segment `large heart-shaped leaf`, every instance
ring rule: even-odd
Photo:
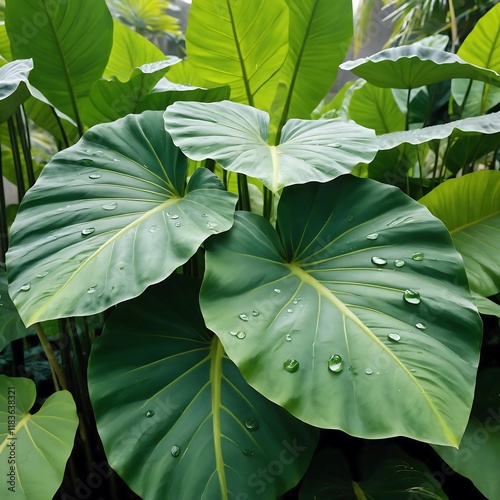
[[[353,35],[352,6],[350,0],[337,0],[334,4],[329,0],[287,0],[290,13],[289,48],[287,57],[276,78],[267,83],[275,88],[277,83],[284,86],[285,91],[278,87],[278,98],[282,93],[283,105],[281,110],[281,119],[284,124],[288,118],[309,118],[310,114],[334,83],[339,65],[343,60],[348,49]]]
[[[483,116],[468,118],[450,122],[446,124],[438,125],[411,130],[385,134],[378,137],[379,147],[382,150],[392,149],[402,144],[422,144],[429,141],[447,138],[453,134],[456,136],[463,136],[483,134],[488,135],[500,133],[500,111]]]
[[[269,116],[266,112],[244,105],[224,101],[219,103],[178,102],[169,107],[165,113],[165,125],[174,142],[190,158],[196,160],[211,158],[219,162],[222,167],[228,170],[245,174],[259,179],[274,193],[285,186],[313,181],[325,182],[350,171],[359,162],[369,163],[375,155],[377,147],[374,132],[358,125],[337,120],[289,120],[282,130],[280,145],[268,146]]]
[[[104,122],[110,122],[129,114],[138,113],[140,104],[165,74],[171,66],[180,61],[176,56],[156,62],[145,64],[132,70],[127,81],[122,82],[114,76],[109,80],[102,79],[95,82],[91,90],[89,99],[82,111],[82,118],[89,127]]]
[[[192,68],[186,71],[194,78],[188,81],[181,79],[186,70],[180,69],[171,73],[171,78],[176,82],[204,86],[210,81],[214,86],[231,85],[231,100],[269,110],[275,90],[275,86],[265,87],[265,83],[280,69],[287,55],[288,45],[289,14],[285,0],[256,0],[251,2],[239,0],[198,0],[191,6],[186,37],[186,49],[188,58],[184,65]]]
[[[485,297],[493,295],[500,291],[500,262],[498,257],[500,253],[500,171],[478,171],[455,179],[451,179],[441,184],[420,200],[435,216],[442,220],[452,235],[455,246],[463,257],[471,288]]]
[[[314,183],[285,189],[279,205],[276,232],[268,222],[254,214],[238,213],[231,231],[207,242],[206,270],[200,301],[207,327],[217,333],[229,355],[252,386],[303,420],[319,427],[336,428],[356,436],[378,438],[401,435],[428,442],[457,445],[465,428],[471,406],[481,338],[481,324],[476,308],[471,302],[461,256],[454,249],[446,228],[423,207],[395,188],[367,179],[343,176],[327,184]],[[242,330],[246,335],[243,342],[229,333]]]
[[[89,369],[89,388],[98,428],[109,462],[135,492],[147,499],[227,499],[258,498],[273,500],[298,483],[307,468],[316,444],[317,431],[294,418],[288,412],[268,401],[247,384],[232,361],[225,355],[220,340],[205,328],[198,304],[199,285],[196,280],[172,276],[166,283],[148,290],[140,297],[119,307],[105,326],[104,334],[93,343]],[[262,471],[271,480],[262,482]]]
[[[14,58],[34,58],[34,68],[30,76],[31,83],[36,87],[60,110],[78,122],[80,101],[88,96],[93,82],[101,77],[111,51],[113,32],[112,18],[104,0],[75,0],[60,2],[49,0],[16,0],[6,2],[5,19]]]
[[[8,344],[14,340],[25,337],[31,333],[24,325],[17,311],[8,294],[8,289],[7,276],[4,264],[0,263],[0,351],[2,351]]]
[[[65,466],[71,452],[78,423],[76,406],[69,391],[61,391],[51,395],[36,414],[28,413],[35,403],[36,393],[35,383],[31,380],[23,378],[11,378],[0,374],[0,473],[2,477],[3,498],[16,498],[30,500],[45,500],[54,496],[63,479]]]
[[[384,50],[371,56],[353,61],[346,62],[340,65],[342,69],[351,71],[358,76],[365,79],[374,85],[381,87],[413,89],[446,80],[457,78],[465,78],[482,81],[500,87],[500,75],[494,71],[490,70],[468,63],[456,55],[440,50],[418,45],[409,45]]]
[[[44,169],[36,185],[26,194],[12,229],[11,246],[7,256],[11,295],[26,324],[62,317],[93,314],[119,302],[138,295],[150,284],[161,281],[191,257],[207,237],[231,227],[236,196],[226,192],[218,178],[205,169],[197,169],[185,188],[187,161],[163,130],[162,112],[146,112],[140,115],[132,115],[110,124],[99,125],[88,131],[76,145],[56,155]]]
[[[339,450],[328,448],[321,451],[315,458],[303,482],[300,493],[300,500],[329,500],[333,499],[352,500],[367,499],[382,500],[405,500],[412,499],[429,500],[448,499],[439,483],[424,464],[406,454],[398,447],[384,443],[383,448],[380,444],[370,447],[365,453],[358,468],[361,477],[354,480],[347,460]]]
[[[448,447],[438,446],[434,447],[438,454],[458,473],[470,479],[483,495],[489,499],[500,498],[500,478],[497,468],[491,465],[500,463],[500,368],[491,368],[479,372],[476,391],[476,397],[471,417],[462,441],[458,450]]]
[[[30,72],[33,68],[33,62],[31,59],[14,61],[7,64],[0,68],[0,123],[5,122],[15,111],[20,105],[30,97],[30,93],[28,87],[28,77]]]
[[[477,23],[461,45],[457,55],[469,63],[500,72],[500,4],[489,10]],[[478,115],[483,113],[500,102],[500,89],[481,82],[470,82],[469,80],[457,79],[452,82],[452,94],[456,102],[462,106],[462,116]],[[462,104],[467,95],[466,104]]]

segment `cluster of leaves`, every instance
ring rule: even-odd
[[[474,457],[480,452],[499,461],[498,415],[490,412],[499,398],[481,399],[484,384],[499,388],[495,370],[485,366],[474,398],[482,335],[480,313],[499,316],[500,269],[498,264],[500,203],[498,162],[500,82],[499,5],[488,11],[455,54],[444,51],[442,36],[342,64],[352,38],[351,0],[284,0],[245,2],[238,0],[193,0],[186,37],[187,60],[165,56],[142,36],[113,20],[104,0],[52,1],[7,0],[2,53],[0,115],[11,138],[13,180],[23,198],[25,170],[29,188],[9,232],[6,268],[0,269],[0,347],[27,336],[33,327],[46,352],[57,390],[33,416],[34,388],[26,379],[0,376],[0,390],[15,388],[19,463],[16,470],[26,498],[50,498],[59,486],[77,427],[77,407],[84,414],[79,427],[89,426],[92,411],[110,465],[142,498],[278,498],[301,482],[299,498],[335,498],[347,491],[350,496],[447,498],[426,466],[397,448],[370,446],[354,480],[340,449],[318,444],[321,429],[334,429],[365,440],[403,436],[429,444],[457,471],[470,478],[488,498],[499,496],[500,484],[493,467],[478,467]],[[51,134],[60,149],[38,175],[29,150],[28,118]],[[57,320],[69,326],[72,345],[62,370],[45,332]],[[6,474],[8,446],[7,400],[0,399],[0,473]],[[331,102],[320,102],[335,81],[339,65],[362,78],[345,86]],[[86,372],[88,355],[89,408],[85,380],[65,376],[73,363]],[[103,335],[90,328],[85,318],[105,312]],[[2,216],[3,250],[7,250],[7,218]],[[436,109],[445,103],[449,113],[436,120]],[[490,438],[474,447],[480,429]],[[386,457],[379,467],[373,468],[373,456]],[[17,136],[26,147],[16,148]]]

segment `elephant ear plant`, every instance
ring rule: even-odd
[[[351,174],[354,168],[371,163],[384,142],[371,129],[339,118],[310,120],[311,113],[332,83],[352,37],[350,1],[319,0],[233,1],[194,0],[186,38],[188,59],[168,70],[172,80],[195,86],[231,86],[231,99],[212,103],[178,100],[162,111],[148,110],[89,128],[77,143],[56,154],[24,198],[11,231],[7,267],[10,295],[26,327],[61,318],[107,313],[103,333],[93,341],[88,370],[89,395],[108,461],[134,492],[146,499],[276,499],[296,486],[310,467],[321,429],[336,429],[358,438],[375,439],[403,436],[442,448],[458,448],[467,426],[473,401],[483,325],[471,295],[464,264],[445,225],[424,206],[393,186]],[[321,498],[320,485],[330,479],[320,470],[323,458],[346,466],[338,451],[324,450],[314,460],[299,498]],[[393,488],[403,494],[418,490],[422,498],[444,497],[438,483],[427,480],[422,463]],[[460,77],[500,80],[493,70],[479,71],[452,58]],[[387,450],[390,461],[382,467],[387,478],[399,466],[402,452]],[[438,79],[450,77],[440,58],[433,61]],[[375,479],[366,477],[367,492],[378,487]]]

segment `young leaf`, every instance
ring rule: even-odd
[[[26,325],[42,320],[97,313],[119,302],[141,294],[147,286],[164,279],[193,255],[204,240],[213,234],[229,229],[232,225],[236,195],[225,192],[218,178],[205,169],[197,169],[185,188],[187,161],[163,130],[162,112],[146,112],[140,115],[131,115],[110,124],[99,125],[88,131],[76,145],[56,155],[44,169],[37,183],[25,197],[12,229],[11,244],[7,257],[11,295]]]
[[[481,321],[470,297],[461,257],[454,249],[448,231],[429,211],[397,189],[366,179],[344,176],[325,184],[312,183],[285,189],[278,210],[277,233],[263,217],[238,211],[232,230],[207,242],[206,268],[200,302],[207,327],[219,336],[228,354],[251,385],[304,421],[323,428],[340,429],[352,435],[367,438],[382,438],[401,435],[422,441],[457,446],[465,429],[471,406],[481,338]],[[243,343],[229,332],[245,330],[246,336]]]
[[[219,339],[205,328],[198,304],[199,283],[192,279],[173,276],[164,283],[148,290],[141,297],[120,306],[106,324],[103,335],[93,343],[89,369],[89,388],[98,428],[109,462],[133,490],[143,498],[212,499],[259,498],[274,500],[298,483],[307,468],[317,441],[318,431],[308,426],[262,396],[246,383],[236,367],[225,354]],[[262,481],[261,471],[273,480]],[[243,332],[234,332],[240,338]]]
[[[384,50],[366,58],[346,62],[340,65],[342,69],[351,71],[358,76],[379,87],[413,89],[446,80],[457,78],[465,78],[482,81],[500,87],[500,75],[496,72],[466,62],[456,55],[443,51],[418,45],[409,45]]]
[[[455,247],[462,255],[471,287],[474,291],[486,297],[496,294],[500,291],[500,262],[498,258],[500,251],[500,171],[478,171],[455,179],[450,179],[443,183],[418,201],[429,209],[432,214],[441,219],[451,233]]]
[[[211,158],[219,162],[222,167],[230,171],[242,173],[260,179],[273,193],[286,186],[314,181],[325,182],[345,173],[349,173],[356,164],[362,162],[369,163],[376,154],[376,142],[374,132],[358,125],[337,120],[290,120],[282,130],[280,145],[268,146],[269,114],[245,105],[224,101],[217,103],[176,102],[165,111],[165,125],[174,142],[190,158],[196,160]]]
[[[28,413],[35,403],[36,395],[35,383],[31,379],[21,378],[11,378],[4,375],[0,375],[0,445],[0,472],[2,476],[5,490],[4,499],[12,495],[7,489],[11,476],[15,493],[11,497],[34,500],[43,500],[53,497],[62,482],[66,463],[71,452],[78,424],[76,406],[69,391],[60,391],[50,395],[36,414]],[[8,459],[12,457],[12,450],[15,464],[9,463]],[[12,428],[11,421],[12,416],[15,423]],[[10,474],[14,466],[14,476]]]
[[[0,123],[5,122],[16,110],[24,102],[31,96],[28,87],[28,79],[30,72],[33,68],[33,62],[30,58],[26,60],[19,60],[8,63],[0,68]]]

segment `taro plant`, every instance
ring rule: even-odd
[[[498,414],[490,411],[496,400],[484,387],[498,388],[497,371],[488,364],[475,388],[482,338],[481,313],[498,316],[500,283],[497,256],[500,202],[497,154],[500,120],[494,100],[500,81],[498,70],[433,47],[412,44],[341,65],[363,78],[343,89],[332,102],[318,105],[332,85],[352,39],[352,6],[349,0],[193,1],[186,36],[187,60],[168,59],[137,34],[99,13],[99,32],[109,45],[92,75],[72,52],[75,40],[65,27],[81,21],[78,6],[94,16],[88,2],[61,2],[55,11],[47,11],[53,22],[39,46],[16,43],[22,34],[21,7],[37,9],[30,0],[7,2],[7,28],[14,60],[7,69],[19,68],[19,91],[7,93],[11,109],[43,90],[47,107],[61,111],[79,139],[65,142],[24,197],[10,232],[5,270],[0,274],[3,300],[0,333],[4,345],[29,333],[21,323],[34,329],[48,357],[56,391],[33,416],[33,385],[21,378],[0,377],[1,391],[15,390],[18,403],[2,403],[0,471],[6,475],[10,438],[17,436],[20,444],[12,481],[21,498],[49,498],[57,492],[76,429],[89,462],[95,450],[82,430],[92,432],[92,412],[108,462],[133,492],[146,499],[203,498],[211,499],[296,498],[448,498],[437,476],[406,449],[375,440],[400,437],[431,445],[452,468],[470,479],[488,498],[497,498],[500,487],[493,467],[476,467],[471,442],[482,428],[491,436],[479,451],[498,462]],[[479,114],[428,126],[433,106],[429,86],[464,78],[485,96]],[[59,359],[46,334],[56,320],[68,328],[72,349]],[[43,43],[56,47],[67,78],[49,93],[49,62]],[[468,35],[487,44],[496,62],[500,47],[487,30],[479,29]],[[448,83],[449,109],[461,113],[472,90],[460,101]],[[364,452],[348,455],[341,444],[365,443]],[[73,363],[88,371],[88,384],[69,368]],[[11,436],[6,415],[13,404],[16,424]],[[482,19],[486,26],[499,14],[498,5]],[[56,112],[60,136],[66,126]],[[30,441],[31,425],[40,435]],[[29,477],[34,466],[41,474]]]

